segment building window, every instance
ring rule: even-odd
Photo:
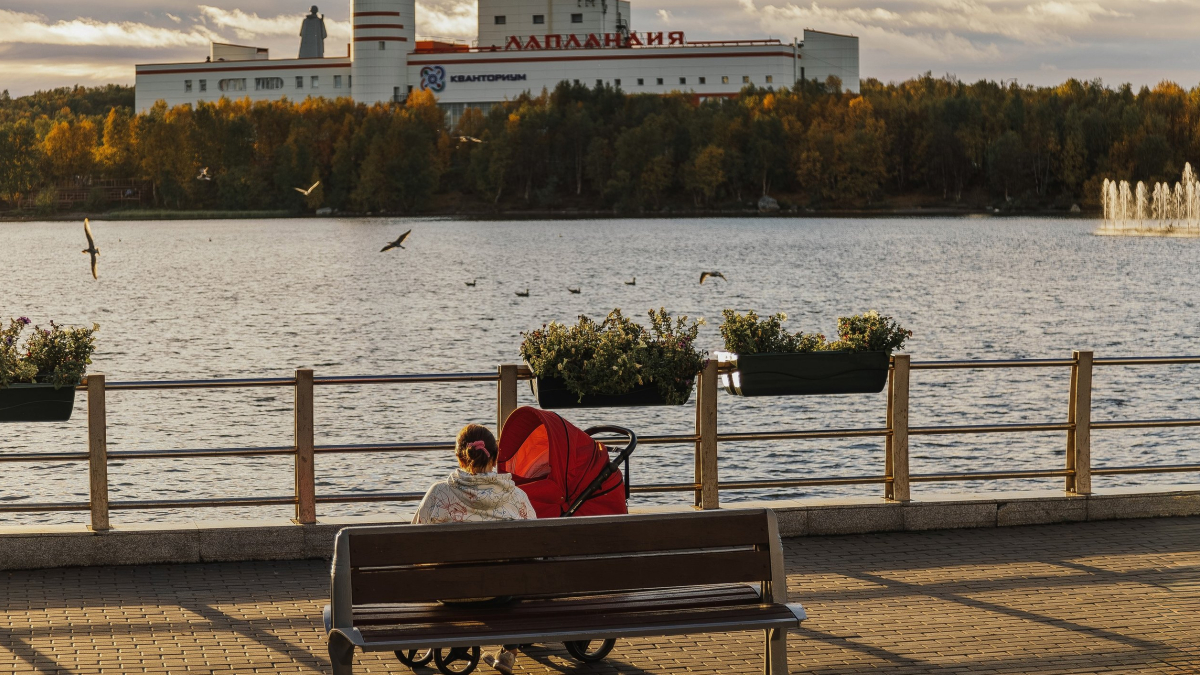
[[[278,77],[268,77],[264,78],[255,78],[255,90],[269,90],[282,89],[284,85],[283,79]]]
[[[621,85],[621,81],[618,77],[618,79],[614,79],[614,86],[618,87]]]
[[[319,87],[319,76],[311,76],[310,81],[310,88],[315,89]]]
[[[641,86],[644,85],[644,78],[638,78],[637,81],[637,85]]]
[[[342,84],[342,75],[334,75],[334,88],[341,88]]]
[[[597,79],[596,82],[596,87],[599,88],[603,87],[603,80],[601,79]]]
[[[722,76],[721,81],[722,84],[728,84],[729,82],[729,77],[727,76]]]
[[[583,24],[583,14],[579,13],[571,14],[571,23],[576,24]]]
[[[402,102],[400,95],[400,87],[396,85],[393,89],[393,102],[397,103]]]
[[[663,78],[657,78],[657,85],[661,85],[660,86],[664,84],[664,82]]]
[[[698,80],[699,80],[699,84],[703,85],[706,84],[706,77],[699,77]]]
[[[223,79],[218,82],[218,89],[223,92],[230,91],[246,91],[246,78],[231,78],[229,79]]]
[[[686,77],[680,77],[679,80],[679,84],[684,85],[686,85]]]
[[[296,89],[302,89],[304,80],[303,76],[295,76],[295,85]]]
[[[192,80],[185,80],[184,85],[185,83],[185,92],[191,92],[192,90]]]
[[[207,79],[199,79],[199,92],[207,92]]]
[[[347,88],[352,88],[352,75],[348,75],[350,76],[347,76]]]
[[[506,15],[496,15],[494,18],[494,25],[506,25]]]
[[[533,24],[541,25],[545,23],[545,19],[544,15],[539,14],[537,15],[533,15]]]
[[[800,69],[800,79],[803,80],[805,79],[805,68],[802,66]]]
[[[750,77],[748,76],[743,76],[742,78],[742,82],[745,83],[750,83]]]
[[[773,76],[768,74],[765,78],[766,83],[772,83],[773,81]]]
[[[378,41],[378,50],[382,50],[381,51],[386,49],[386,42],[381,40],[382,41]]]

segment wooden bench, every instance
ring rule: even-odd
[[[786,632],[806,617],[800,604],[788,604],[784,561],[775,516],[767,509],[567,518],[528,521],[427,525],[345,527],[337,534],[332,570],[331,605],[324,611],[329,651],[335,675],[352,672],[354,647],[367,651],[390,651],[720,632],[758,629],[765,630],[766,674],[787,674]],[[439,599],[515,596],[521,600],[499,607],[465,607],[440,604]]]

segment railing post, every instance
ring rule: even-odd
[[[891,480],[885,484],[885,497],[889,500],[904,502],[910,500],[908,436],[909,422],[909,394],[910,356],[906,354],[898,354],[893,356],[892,368],[889,374],[887,413],[887,427],[891,431],[886,441],[885,473]]]
[[[107,468],[106,413],[105,390],[105,375],[100,373],[87,375],[85,382],[87,389],[88,421],[89,479],[89,499],[91,530],[98,531],[111,529],[109,518],[109,502]]]
[[[314,439],[314,416],[313,369],[297,369],[295,373],[294,437],[295,441],[295,472],[296,522],[300,524],[312,524],[316,522],[315,494]]]
[[[497,437],[499,435],[507,418],[517,406],[518,396],[518,365],[499,365],[498,370],[497,393]]]
[[[1073,351],[1074,364],[1071,370],[1068,422],[1073,426],[1068,432],[1066,459],[1066,468],[1068,472],[1065,481],[1065,488],[1067,492],[1079,495],[1091,494],[1090,453],[1090,424],[1093,351]]]
[[[697,496],[697,507],[703,510],[719,509],[719,501],[717,443],[717,426],[718,362],[714,360],[706,360],[698,377],[697,388],[697,426],[696,463],[697,482],[700,486]]]

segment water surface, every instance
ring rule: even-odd
[[[833,332],[837,316],[877,308],[915,331],[908,349],[914,359],[1069,358],[1072,349],[1092,349],[1097,356],[1197,354],[1200,239],[1093,237],[1094,221],[1043,219],[685,219],[501,222],[377,218],[93,223],[101,256],[99,281],[91,279],[79,223],[0,223],[0,315],[102,326],[93,369],[119,380],[289,376],[297,367],[313,367],[318,375],[491,371],[500,363],[517,363],[520,331],[585,314],[597,319],[616,306],[637,317],[653,306],[707,319],[701,345],[720,349],[717,327],[723,307],[789,314],[789,328]],[[284,388],[108,393],[110,449],[272,446],[292,443],[292,392]],[[495,386],[490,384],[317,387],[317,444],[448,440],[465,422],[495,423]],[[1065,421],[1068,395],[1067,369],[913,372],[912,425]],[[112,500],[290,494],[293,470],[286,457],[115,461],[110,469]],[[882,438],[725,444],[719,456],[722,480],[882,473]],[[1200,367],[1097,368],[1093,420],[1200,417]],[[1065,435],[1060,433],[913,437],[910,450],[913,473],[1062,467]],[[743,399],[720,395],[721,431],[883,427],[885,395]],[[419,491],[453,467],[451,456],[410,453],[318,456],[318,493]],[[1196,430],[1094,431],[1092,451],[1095,465],[1200,462]],[[86,501],[86,469],[81,463],[0,464],[0,502]],[[0,452],[86,450],[85,397],[78,396],[76,414],[69,423],[0,426]],[[577,424],[618,423],[645,433],[685,433],[695,425],[693,407],[572,411],[567,416]],[[634,483],[692,481],[692,448],[665,446],[639,449],[633,468]],[[727,500],[880,494],[881,485],[722,493]],[[1059,488],[1060,480],[917,485],[915,491]],[[190,511],[188,519],[288,515],[282,507]],[[412,505],[360,504],[321,507],[323,514],[406,513]],[[1188,480],[1186,475],[1096,478],[1097,487]],[[0,523],[80,521],[84,514],[0,515]],[[378,248],[411,226],[407,249],[380,253]],[[162,512],[118,511],[117,523],[160,517]],[[689,493],[636,497],[642,503],[690,500]],[[705,270],[722,270],[730,282],[696,283]],[[522,384],[522,403],[533,399]]]

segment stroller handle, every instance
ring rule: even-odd
[[[592,482],[584,489],[567,510],[562,513],[562,517],[572,516],[613,473],[619,470],[620,464],[626,462],[638,443],[636,433],[627,428],[613,425],[602,425],[587,428],[584,432],[590,436],[600,433],[611,433],[623,436],[628,439],[628,443],[615,458],[611,459]]]

